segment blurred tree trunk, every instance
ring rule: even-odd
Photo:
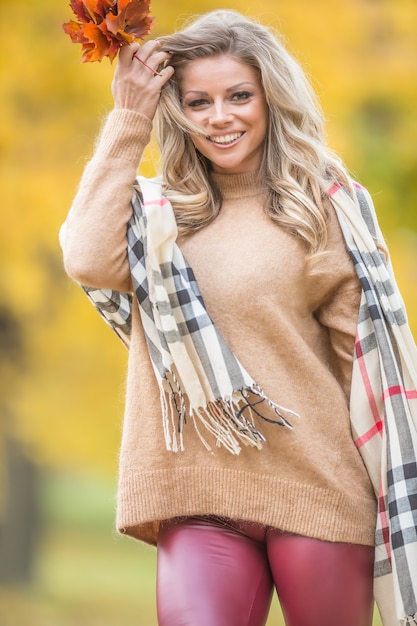
[[[25,452],[22,444],[10,436],[10,427],[12,420],[11,398],[19,391],[19,382],[25,363],[26,344],[22,323],[8,307],[2,306],[0,310],[0,411],[1,415],[0,428],[1,463],[0,470],[0,583],[22,583],[29,582],[32,572],[32,566],[39,524],[39,512],[37,502],[38,471],[34,463]]]
[[[2,514],[0,520],[0,583],[25,583],[30,582],[32,575],[32,568],[38,535],[40,518],[37,497],[39,473],[36,466],[25,454],[20,444],[11,438],[6,438],[3,483],[4,488]]]

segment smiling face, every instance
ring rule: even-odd
[[[205,128],[206,136],[191,135],[193,142],[198,151],[212,163],[213,170],[220,173],[242,173],[257,170],[261,163],[267,127],[267,106],[259,75],[255,69],[228,54],[192,60],[181,72],[180,86],[183,110],[187,118]]]

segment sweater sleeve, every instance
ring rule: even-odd
[[[355,340],[359,307],[361,294],[361,290],[359,284],[342,291],[337,290],[331,294],[318,310],[316,314],[321,324],[327,328],[329,335],[329,340],[333,358],[333,372],[348,399],[350,395],[350,391]]]
[[[351,382],[354,349],[361,294],[361,288],[360,283],[346,247],[337,218],[333,209],[330,213],[328,248],[328,255],[323,258],[323,266],[327,269],[322,273],[324,286],[321,299],[315,311],[315,315],[318,320],[328,331],[331,352],[333,372],[342,387],[347,399],[349,399]]]
[[[131,208],[132,188],[143,151],[150,139],[152,123],[147,117],[130,110],[116,109],[109,114],[98,140],[95,154],[85,168],[79,187],[61,234],[61,242],[63,249],[64,264],[67,274],[82,285],[98,288],[106,288],[124,292],[132,290],[127,255],[127,224],[131,216]]]

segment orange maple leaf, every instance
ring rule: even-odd
[[[78,21],[71,20],[62,25],[64,30],[70,37],[73,43],[82,44],[82,62],[101,61],[104,56],[108,56],[112,62],[122,45],[128,44],[143,38],[148,34],[153,26],[153,17],[149,17],[150,0],[70,0],[70,6]]]

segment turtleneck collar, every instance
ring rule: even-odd
[[[223,199],[235,199],[245,197],[245,198],[250,197],[257,196],[265,192],[265,188],[260,181],[258,171],[252,171],[239,174],[222,174],[214,172],[211,172],[211,177],[221,192]]]

